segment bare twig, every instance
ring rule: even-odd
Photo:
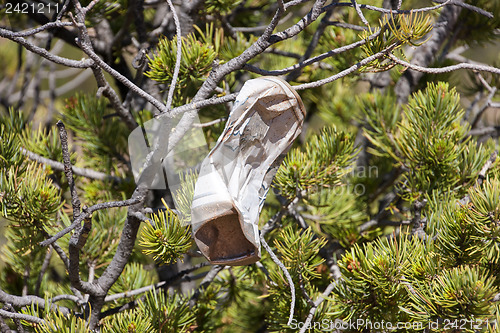
[[[24,320],[30,322],[31,322],[38,324],[42,324],[46,322],[43,319],[29,315],[12,312],[1,309],[0,310],[0,316],[15,319]]]
[[[173,96],[179,73],[181,61],[182,51],[182,37],[179,19],[176,12],[175,8],[171,0],[167,0],[167,2],[173,15],[175,25],[176,29],[177,40],[177,44],[176,61],[171,83],[169,88],[166,106],[166,110],[170,110],[171,104],[172,104]]]
[[[498,155],[498,151],[494,151],[491,155],[489,159],[487,161],[483,166],[480,171],[478,175],[478,176],[475,187],[480,186],[481,186],[484,180],[485,178],[486,180],[486,175],[488,171],[492,166],[496,160],[496,159]]]
[[[362,22],[367,26],[369,26],[369,23],[364,16],[359,6],[356,1],[357,0],[351,0],[352,5],[355,9]]]
[[[314,303],[305,289],[303,278],[301,272],[298,272],[299,288],[300,288],[304,298],[305,298],[306,302],[311,306],[314,306]]]
[[[62,121],[58,121],[56,125],[58,126],[61,143],[62,151],[64,166],[64,171],[67,179],[71,194],[73,211],[73,218],[76,219],[80,213],[80,206],[81,204],[77,192],[73,177],[72,165],[70,159],[68,144],[68,139],[66,130],[64,125]]]
[[[483,114],[491,103],[491,102],[497,91],[497,87],[490,87],[490,92],[488,95],[486,100],[481,108],[479,109],[471,123],[471,128],[474,129],[477,125]]]
[[[319,306],[328,296],[332,291],[334,288],[336,284],[336,282],[331,282],[327,287],[323,293],[314,301],[314,305],[312,306],[306,319],[304,322],[303,326],[299,332],[300,333],[305,333],[309,326],[316,311]]]
[[[341,72],[328,78],[300,85],[294,86],[294,90],[301,90],[318,87],[325,84],[332,82],[348,75],[356,71],[362,67],[377,59],[387,56],[390,52],[396,45],[394,44],[384,50],[362,60],[356,64]]]
[[[391,54],[387,56],[396,63],[415,70],[420,72],[434,74],[448,73],[454,71],[461,69],[469,69],[471,70],[488,72],[500,75],[500,69],[495,67],[485,65],[481,65],[466,63],[462,63],[454,65],[437,68],[433,68],[425,67],[409,63],[405,61],[398,58]]]
[[[151,285],[133,290],[121,293],[110,295],[105,298],[105,302],[113,301],[118,299],[130,297],[138,295],[153,289],[157,289],[168,286],[172,285],[172,283],[180,279],[188,274],[210,264],[207,262],[203,262],[199,264],[179,272],[173,276],[164,281]]]
[[[493,13],[491,13],[483,9],[464,2],[460,1],[453,0],[448,3],[451,5],[453,5],[461,7],[480,14],[488,18],[493,19],[494,17]],[[439,3],[443,3],[446,1],[442,0],[433,0],[433,2]]]
[[[202,128],[211,126],[227,120],[227,117],[221,117],[223,118],[215,119],[215,120],[204,123],[198,124],[194,124],[193,126],[198,128]]]
[[[33,35],[45,30],[53,28],[59,28],[65,26],[70,26],[73,24],[70,22],[65,22],[58,21],[54,22],[50,22],[39,27],[33,29],[17,32],[12,32],[12,36],[15,37],[25,37]]]
[[[69,309],[65,307],[57,306],[53,304],[46,304],[44,299],[40,297],[31,295],[23,296],[19,296],[11,295],[6,293],[0,289],[0,302],[6,304],[10,304],[15,307],[21,307],[28,306],[35,303],[39,307],[44,309],[46,306],[50,306],[52,310],[61,312],[62,314],[67,315],[71,312]]]
[[[284,0],[278,0],[277,2],[279,7],[282,12],[285,12],[286,10],[285,5],[283,1]]]
[[[335,21],[330,21],[329,20],[328,25],[337,26],[341,28],[351,29],[352,30],[359,31],[363,31],[368,29],[367,27],[351,24],[343,22]]]
[[[79,273],[80,269],[79,265],[80,255],[80,251],[87,238],[89,230],[89,226],[91,222],[89,218],[90,214],[86,214],[83,220],[85,221],[83,226],[79,223],[75,225],[76,231],[71,237],[69,243],[69,266],[68,273],[70,281],[75,288],[89,294],[94,294],[100,291],[98,286],[81,280]],[[76,190],[76,186],[74,182],[68,146],[68,140],[66,130],[62,121],[58,121],[57,124],[60,134],[65,173],[71,193],[73,212],[73,219],[76,220],[80,217],[80,206],[81,204]]]
[[[131,130],[137,127],[137,123],[128,110],[124,108],[117,94],[106,80],[103,74],[103,70],[109,73],[111,76],[124,85],[131,91],[145,99],[160,111],[166,111],[165,105],[137,86],[123,75],[114,69],[98,56],[94,51],[85,23],[85,12],[78,1],[72,0],[76,10],[76,19],[71,15],[74,21],[74,25],[79,29],[79,38],[77,42],[80,47],[94,62],[92,69],[97,82],[102,91],[112,104],[115,109]]]
[[[50,244],[51,246],[54,250],[59,256],[65,266],[68,271],[69,269],[69,260],[66,254],[62,248],[55,242],[54,242]]]
[[[434,6],[419,8],[408,10],[394,10],[363,4],[359,5],[359,9],[366,9],[386,14],[406,14],[422,12],[426,12],[435,10],[445,6],[451,4],[452,0],[447,0],[442,3],[438,5]],[[350,7],[353,6],[352,2],[347,3],[347,2],[342,3],[335,3],[324,7],[323,10],[325,11],[333,7],[338,6]]]
[[[72,166],[71,169],[74,174],[88,178],[92,179],[101,180],[111,180],[117,182],[121,182],[122,180],[121,178],[114,176],[108,175],[104,173],[90,169]],[[50,166],[53,170],[64,171],[64,164],[60,162],[51,160],[27,150],[21,147],[22,154],[26,156],[30,159],[37,162]]]
[[[25,331],[23,326],[19,317],[12,318],[17,330],[17,333],[25,333]],[[14,308],[9,304],[5,304],[2,310],[4,311],[8,311],[12,313],[18,314]]]
[[[288,210],[289,210],[300,201],[299,197],[297,196],[292,200],[282,205],[281,209],[264,225],[260,231],[260,238],[263,238],[266,234],[274,229]]]
[[[252,65],[246,64],[244,67],[244,69],[263,75],[283,75],[304,67],[308,66],[312,64],[333,56],[356,48],[365,44],[368,42],[364,39],[359,41],[337,48],[314,57],[300,62],[301,63],[296,64],[280,70],[264,70]],[[374,39],[380,34],[380,30],[369,36],[368,40]]]
[[[76,296],[72,295],[68,295],[62,294],[63,295],[58,295],[49,300],[52,302],[56,302],[64,300],[67,300],[75,302],[76,304],[80,306],[84,304],[86,302]]]
[[[218,273],[224,269],[224,266],[218,265],[213,265],[209,272],[201,282],[199,286],[194,293],[189,302],[192,307],[196,302],[204,289],[208,287],[218,274]]]
[[[220,97],[214,97],[206,99],[203,99],[197,102],[193,102],[179,107],[173,108],[170,113],[174,117],[182,113],[189,111],[196,110],[200,109],[204,107],[215,105],[226,103],[235,100],[238,94],[234,93]]]
[[[283,272],[289,284],[291,294],[291,298],[290,311],[289,318],[287,323],[288,327],[292,322],[295,308],[295,286],[293,281],[287,269],[284,265],[274,253],[270,247],[265,240],[262,233],[261,232],[260,240],[263,246],[269,254],[274,263],[278,265]]]
[[[328,25],[328,21],[334,9],[327,11],[321,20],[306,50],[303,55],[299,60],[301,62],[309,58],[313,53],[319,43],[320,39]],[[300,68],[289,73],[286,79],[288,81],[294,81],[300,76],[301,72]]]
[[[6,323],[3,318],[3,317],[0,316],[0,332],[3,333],[10,333],[12,332],[10,328]]]
[[[296,59],[301,59],[302,57],[300,54],[292,52],[285,51],[274,48],[270,48],[266,50],[262,53],[269,53],[283,56]]]
[[[123,207],[133,205],[142,202],[143,198],[133,198],[122,201],[100,203],[89,207],[78,216],[70,226],[62,230],[55,235],[46,240],[43,241],[39,244],[42,246],[48,246],[74,229],[86,218],[87,218],[94,212],[98,210],[120,207]]]
[[[40,271],[35,287],[35,292],[34,290],[35,295],[39,296],[40,287],[42,282],[43,277],[48,269],[52,253],[53,248],[48,248],[43,262]]]
[[[482,136],[495,134],[498,136],[500,133],[500,126],[493,126],[489,127],[486,127],[477,129],[473,129],[469,131],[467,135],[470,136]]]
[[[59,64],[69,67],[80,68],[87,68],[91,67],[95,63],[90,59],[79,60],[81,61],[66,58],[54,55],[43,48],[41,48],[29,42],[25,39],[21,37],[16,37],[13,32],[5,29],[0,28],[0,37],[6,38],[11,40],[21,45],[28,50],[43,57],[48,60],[53,62]]]

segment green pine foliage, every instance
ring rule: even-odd
[[[127,133],[126,126],[114,114],[113,116],[108,108],[108,102],[103,98],[98,99],[92,96],[79,94],[66,100],[65,110],[63,116],[64,125],[78,134],[75,138],[81,147],[85,149],[88,157],[95,156],[99,156],[110,161],[103,166],[111,168],[112,161],[124,161],[124,156],[127,152]],[[86,163],[94,166],[90,157]]]
[[[430,83],[427,88],[412,95],[404,109],[402,119],[396,124],[397,115],[392,108],[385,106],[376,109],[364,108],[369,126],[365,134],[374,147],[371,151],[375,154],[388,156],[403,169],[410,170],[405,176],[406,184],[405,191],[409,197],[416,199],[423,193],[430,194],[434,191],[445,192],[451,190],[458,190],[469,182],[474,179],[488,158],[488,154],[482,146],[468,144],[468,126],[461,123],[463,112],[459,103],[459,97],[455,90],[444,83],[434,84]]]
[[[145,254],[152,255],[154,260],[159,263],[174,263],[184,255],[192,245],[191,234],[190,229],[182,225],[177,216],[171,210],[166,211],[151,215],[151,223],[146,224],[143,230],[140,244]]]
[[[423,265],[427,268],[428,263],[419,263],[419,261],[428,259],[421,256],[425,250],[424,244],[416,238],[408,238],[402,237],[398,240],[383,238],[362,247],[355,245],[339,262],[339,267],[344,279],[338,283],[333,291],[333,296],[336,301],[333,314],[345,320],[356,319],[368,319],[379,322],[383,321],[398,322],[410,321],[408,315],[400,309],[407,303],[409,297],[405,287],[405,279],[413,279],[416,274],[421,274],[418,269]]]
[[[217,56],[223,37],[223,32],[219,28],[214,31],[214,27],[212,24],[206,33],[196,27],[196,33],[192,33],[185,37],[181,37],[181,59],[179,73],[179,77],[176,86],[176,96],[175,104],[179,105],[189,100],[205,80],[212,67],[213,63]],[[148,56],[150,70],[144,74],[157,82],[166,85],[168,89],[173,77],[177,54],[177,36],[170,40],[164,37],[160,41],[156,52],[152,57]]]
[[[61,206],[60,199],[60,191],[53,185],[51,180],[47,178],[47,172],[39,165],[35,163],[29,163],[24,173],[20,174],[17,169],[12,166],[1,175],[0,184],[0,190],[2,194],[2,199],[0,203],[0,208],[4,216],[12,219],[16,221],[22,226],[33,226],[42,230],[44,225],[53,221],[56,213]]]
[[[204,3],[206,13],[211,14],[217,14],[222,15],[227,14],[235,7],[240,3],[241,3],[241,0],[209,0]]]
[[[145,318],[148,318],[152,325],[153,329],[151,332],[156,333],[169,333],[184,332],[188,331],[195,322],[196,316],[196,312],[190,309],[188,302],[190,300],[186,297],[177,295],[178,294],[172,295],[155,292],[150,292],[144,301],[140,303],[139,308]]]
[[[291,226],[285,228],[276,236],[274,244],[281,260],[287,269],[291,272],[296,291],[297,301],[295,308],[295,316],[298,318],[305,318],[308,313],[310,305],[307,298],[316,298],[318,294],[317,287],[314,282],[321,281],[321,272],[320,268],[325,260],[318,256],[318,251],[326,244],[326,240],[315,236],[311,229],[300,231]],[[290,307],[291,297],[289,284],[283,273],[278,267],[274,267],[270,272],[269,277],[269,294],[271,305],[269,315],[266,319],[271,332],[292,332],[293,330],[287,324]],[[317,314],[315,321],[321,321],[326,314],[325,311]]]
[[[305,204],[306,212],[303,214],[307,222],[315,232],[326,237],[331,240],[336,240],[343,246],[347,248],[356,243],[365,237],[374,237],[366,233],[360,233],[358,229],[367,219],[366,210],[366,204],[359,200],[359,195],[363,192],[357,193],[355,191],[362,191],[363,187],[344,185],[329,189],[325,189],[317,192],[309,196]]]
[[[292,198],[302,192],[315,191],[332,186],[340,184],[340,180],[347,172],[354,154],[353,140],[351,135],[342,131],[337,131],[334,127],[324,128],[321,134],[313,136],[305,146],[304,152],[299,148],[295,148],[288,154],[276,175],[275,186],[280,190],[282,195],[288,198]]]

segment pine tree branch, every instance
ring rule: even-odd
[[[274,253],[270,247],[267,243],[262,233],[261,232],[260,240],[263,246],[269,254],[274,263],[282,270],[289,284],[291,296],[290,312],[288,321],[286,326],[289,326],[293,320],[293,314],[294,316],[296,298],[295,291],[295,286],[291,276],[287,269],[284,265]]]
[[[180,69],[182,52],[182,37],[180,23],[174,6],[171,0],[167,0],[167,2],[173,15],[173,17],[176,29],[177,43],[176,61],[173,74],[168,93],[167,102],[165,107],[169,111],[172,104],[173,96],[179,73]]]
[[[141,294],[150,290],[155,289],[164,288],[172,285],[176,281],[201,268],[208,266],[210,264],[207,262],[203,262],[187,269],[183,270],[161,282],[133,290],[121,293],[110,295],[105,298],[105,302],[108,302],[123,298],[126,298]]]
[[[73,24],[70,22],[66,22],[57,21],[53,22],[50,22],[36,28],[17,32],[12,32],[12,36],[15,37],[25,37],[33,35],[48,29],[64,27],[65,26],[70,26]]]
[[[427,42],[417,48],[411,61],[412,65],[425,68],[432,63],[447,38],[453,31],[461,11],[461,7],[451,6],[447,6],[443,8],[437,21],[437,26],[431,31],[431,35]],[[402,104],[406,102],[409,96],[414,90],[423,74],[423,72],[412,70],[408,70],[399,79],[394,88],[394,92],[396,93],[398,104]],[[443,3],[443,6],[451,1],[449,0]]]
[[[61,295],[57,295],[49,300],[53,303],[64,300],[68,300],[73,302],[80,306],[84,305],[86,302],[86,301],[74,295],[70,295],[62,294]]]
[[[272,33],[278,24],[283,13],[279,7],[270,23],[264,32],[255,43],[254,43],[241,54],[238,56],[219,66],[214,66],[211,72],[193,98],[193,102],[198,103],[207,98],[215,89],[225,76],[234,71],[242,68],[246,62],[260,54],[272,44],[271,39]],[[183,116],[176,126],[176,130],[169,138],[167,155],[174,148],[191,126],[197,114],[197,110],[193,110],[183,115]],[[323,3],[327,0],[318,0],[318,3]]]
[[[73,223],[76,224],[75,228],[76,230],[71,237],[69,243],[69,265],[68,272],[69,278],[73,286],[77,289],[88,294],[95,294],[101,291],[99,287],[91,283],[82,281],[80,277],[80,251],[86,241],[91,225],[91,220],[90,215],[88,212],[83,219],[84,225]],[[69,151],[67,133],[64,125],[62,121],[58,121],[57,124],[60,136],[64,166],[64,170],[70,190],[72,200],[73,214],[73,219],[77,221],[80,215],[81,205],[77,192],[73,177]]]
[[[40,246],[47,246],[53,243],[57,240],[73,230],[86,218],[90,217],[92,213],[98,210],[113,208],[130,206],[142,202],[143,198],[131,198],[126,200],[122,201],[109,202],[96,204],[85,209],[74,221],[71,225],[60,231],[56,235],[52,236],[46,240],[40,242]]]
[[[136,212],[141,211],[144,201],[149,190],[139,185],[130,198],[138,203],[130,206],[128,210],[127,218],[124,225],[117,249],[110,264],[106,268],[102,275],[98,279],[95,283],[101,287],[104,292],[97,298],[90,297],[94,317],[91,321],[90,325],[94,327],[96,326],[101,315],[101,310],[104,303],[105,295],[116,281],[123,271],[132,253],[140,224],[141,220],[132,215]]]
[[[181,279],[194,280],[202,277],[202,275],[194,277],[187,276],[187,274],[196,270],[202,267],[208,266],[209,264],[208,262],[204,262],[182,271],[164,281],[159,283],[165,283],[158,288],[165,288],[171,285],[176,281]],[[111,315],[131,309],[135,308],[139,302],[145,299],[146,295],[144,295],[139,298],[121,306],[116,307],[105,311],[100,314],[100,319],[104,318]],[[111,297],[115,295],[111,295],[105,298]]]
[[[300,57],[299,62],[302,62],[310,57],[313,53],[319,43],[320,39],[328,25],[328,21],[331,15],[332,15],[333,9],[325,12],[325,14],[321,20],[313,36],[311,41],[308,46],[302,57]],[[286,79],[288,81],[294,81],[300,76],[301,72],[300,68],[289,73]]]
[[[116,92],[109,84],[105,78],[103,70],[109,73],[114,78],[136,93],[150,102],[156,107],[164,107],[162,103],[158,101],[153,97],[138,87],[124,76],[110,66],[99,57],[95,52],[85,24],[85,13],[78,1],[73,1],[73,4],[76,10],[76,18],[70,13],[72,19],[79,32],[79,37],[77,41],[78,46],[92,59],[94,60],[94,64],[91,66],[94,76],[99,87],[98,94],[103,94],[106,96],[120,116],[131,130],[137,128],[137,123],[128,110],[124,108]]]
[[[121,182],[124,180],[119,177],[108,175],[104,173],[90,169],[86,168],[82,168],[71,166],[72,172],[77,175],[92,179],[101,180],[110,180],[116,182]],[[66,166],[63,163],[49,159],[27,150],[25,148],[21,148],[21,153],[26,156],[30,159],[39,163],[44,164],[50,166],[53,170],[64,171]]]
[[[368,64],[373,61],[384,57],[391,54],[389,53],[398,45],[394,44],[387,48],[373,55],[362,60],[356,64],[336,74],[325,79],[299,85],[292,87],[296,90],[302,90],[306,89],[315,88],[334,81],[346,76],[358,70],[362,67]]]
[[[309,326],[315,313],[316,313],[317,309],[321,303],[325,300],[332,291],[334,288],[337,282],[336,281],[331,283],[330,283],[325,290],[314,302],[314,304],[310,310],[308,315],[305,320],[303,326],[300,330],[299,333],[305,333]]]
[[[477,13],[491,19],[495,18],[494,17],[493,13],[487,11],[483,9],[476,6],[474,6],[470,4],[455,0],[453,0],[448,3],[452,5],[458,6]],[[442,4],[446,2],[445,0],[433,0],[433,2]]]
[[[202,292],[203,291],[209,286],[221,270],[222,271],[225,267],[221,265],[213,265],[208,273],[205,277],[201,282],[199,286],[195,291],[189,302],[190,306],[194,306]]]
[[[58,121],[56,125],[57,125],[61,142],[63,160],[64,164],[64,170],[68,183],[70,190],[72,200],[73,214],[74,219],[78,218],[80,211],[80,206],[81,204],[77,193],[76,188],[73,177],[72,165],[70,159],[70,155],[68,145],[68,139],[66,130],[64,125],[62,121]]]
[[[49,306],[52,311],[58,311],[65,315],[69,315],[71,311],[67,307],[57,306],[51,303],[47,304],[45,303],[45,299],[34,295],[18,296],[8,294],[1,289],[0,290],[0,302],[6,304],[10,304],[15,307],[18,308],[34,304],[43,309]]]
[[[7,310],[0,309],[0,315],[1,317],[14,319],[23,320],[30,322],[32,322],[38,324],[44,324],[45,322],[43,319],[29,315],[19,313],[15,312],[5,311]],[[21,328],[22,330],[22,325]]]
[[[369,23],[364,16],[359,5],[357,4],[356,0],[351,0],[352,5],[355,9],[362,22],[367,26],[369,26]]]
[[[58,64],[63,65],[67,67],[80,68],[89,68],[95,63],[90,59],[85,59],[80,61],[57,56],[49,52],[43,48],[41,48],[28,41],[22,37],[16,37],[13,32],[6,29],[0,28],[0,37],[6,38],[11,40],[23,46],[27,50],[39,55],[48,60]]]
[[[53,248],[48,248],[43,262],[41,267],[35,287],[35,292],[34,290],[35,295],[39,296],[40,287],[42,282],[42,280],[49,266],[50,260],[52,256],[52,252]]]
[[[196,110],[209,106],[222,104],[233,101],[237,98],[238,93],[234,93],[220,97],[214,96],[207,99],[203,99],[198,102],[193,102],[177,107],[173,108],[170,113],[172,117],[174,117],[184,112]]]
[[[462,69],[468,69],[476,71],[480,71],[489,72],[495,74],[500,75],[500,69],[495,67],[485,65],[481,65],[468,63],[462,63],[454,65],[442,67],[435,68],[431,68],[417,65],[407,62],[398,58],[392,54],[389,54],[388,57],[396,63],[417,71],[424,73],[435,74],[449,73],[450,72]]]

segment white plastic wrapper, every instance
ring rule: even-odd
[[[194,237],[198,246],[207,259],[213,263],[228,265],[246,265],[260,260],[260,245],[258,228],[259,214],[273,178],[286,153],[295,139],[300,134],[305,114],[305,110],[301,99],[288,83],[275,77],[264,77],[247,81],[238,95],[223,133],[215,146],[202,163],[201,169],[195,189],[192,207],[192,220]]]
[[[209,153],[202,129],[196,116],[194,123],[170,152],[168,146],[169,138],[176,130],[178,119],[163,118],[150,120],[132,132],[129,139],[131,162],[136,182],[152,189],[170,189],[182,221],[192,224],[194,238],[201,252],[211,263],[227,265],[246,265],[258,261],[261,255],[258,226],[260,212],[273,178],[286,153],[301,130],[305,114],[304,106],[299,96],[287,82],[275,77],[264,77],[247,81],[237,97],[223,133]],[[194,193],[187,191],[189,187],[194,188]],[[146,160],[149,166],[144,168]],[[157,150],[152,154],[154,146]]]

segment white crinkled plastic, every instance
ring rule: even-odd
[[[305,108],[299,96],[287,82],[275,77],[260,77],[246,82],[237,97],[223,133],[212,150],[203,161],[195,189],[191,212],[191,220],[195,240],[202,253],[211,263],[229,265],[245,265],[253,263],[261,258],[258,225],[259,215],[272,180],[287,151],[300,133],[305,115]]]

